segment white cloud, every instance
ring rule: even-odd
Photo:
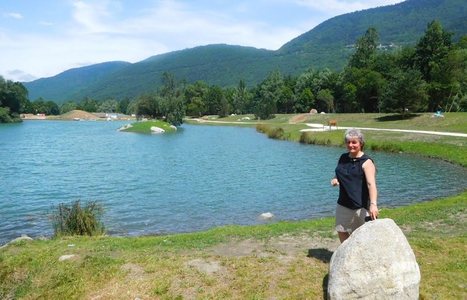
[[[5,75],[6,79],[14,78],[13,79],[13,81],[18,81],[25,82],[32,81],[38,78],[21,70],[13,70],[6,73],[8,74]]]
[[[109,32],[111,28],[105,25],[102,21],[104,19],[111,15],[110,14],[107,9],[108,9],[108,1],[101,2],[87,3],[83,1],[74,1],[73,4],[73,17],[79,26],[81,30],[88,33],[92,33]]]
[[[19,13],[13,12],[9,12],[11,13],[5,13],[4,16],[10,18],[19,19],[23,19],[23,16]]]
[[[54,24],[53,22],[45,21],[41,21],[40,20],[39,25],[46,26],[53,26]]]
[[[358,1],[346,0],[296,0],[297,4],[310,8],[314,10],[323,12],[334,16],[360,10],[399,3],[405,0],[362,0]]]

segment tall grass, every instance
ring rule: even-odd
[[[288,134],[285,134],[285,130],[281,127],[273,126],[265,124],[258,124],[255,129],[259,132],[266,134],[269,138],[283,140],[287,140],[288,138]]]
[[[60,203],[53,211],[51,218],[53,223],[54,233],[56,237],[71,235],[80,235],[95,236],[104,234],[105,230],[104,226],[101,220],[103,213],[103,209],[102,205],[95,201],[90,201],[82,205],[80,200],[77,200],[69,204]]]
[[[299,138],[299,142],[303,144],[322,145],[331,145],[332,143],[332,141],[328,138],[324,136],[319,136],[311,134],[313,133],[307,132],[302,132]]]

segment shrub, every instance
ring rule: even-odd
[[[101,219],[103,212],[103,207],[95,201],[86,202],[82,207],[80,199],[69,204],[60,203],[54,210],[52,214],[52,220],[55,236],[78,235],[85,235],[92,236],[104,234],[104,227]]]
[[[284,132],[283,128],[279,127],[277,127],[270,129],[267,133],[268,137],[274,139],[284,139]]]
[[[270,126],[265,124],[257,124],[256,127],[256,131],[261,133],[265,133],[269,130]]]
[[[255,127],[258,132],[266,134],[269,138],[283,140],[287,138],[285,135],[285,132],[283,128],[281,127],[276,127],[264,124],[259,124]]]

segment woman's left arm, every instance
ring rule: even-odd
[[[377,218],[379,213],[377,205],[377,200],[378,194],[377,196],[376,177],[376,168],[372,160],[370,159],[369,159],[364,162],[362,166],[365,176],[367,183],[369,194],[370,203],[368,208],[370,215],[371,219],[374,220]]]

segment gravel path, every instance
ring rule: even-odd
[[[326,131],[340,129],[347,129],[354,128],[367,131],[389,131],[396,132],[415,133],[424,134],[441,135],[448,136],[463,137],[467,137],[467,134],[463,133],[450,132],[432,131],[415,130],[393,129],[372,128],[360,127],[346,127],[340,126],[336,127],[332,126],[330,127],[326,125],[313,123],[308,123],[306,125],[312,128],[308,129],[304,129],[300,130],[301,132],[314,131]]]

